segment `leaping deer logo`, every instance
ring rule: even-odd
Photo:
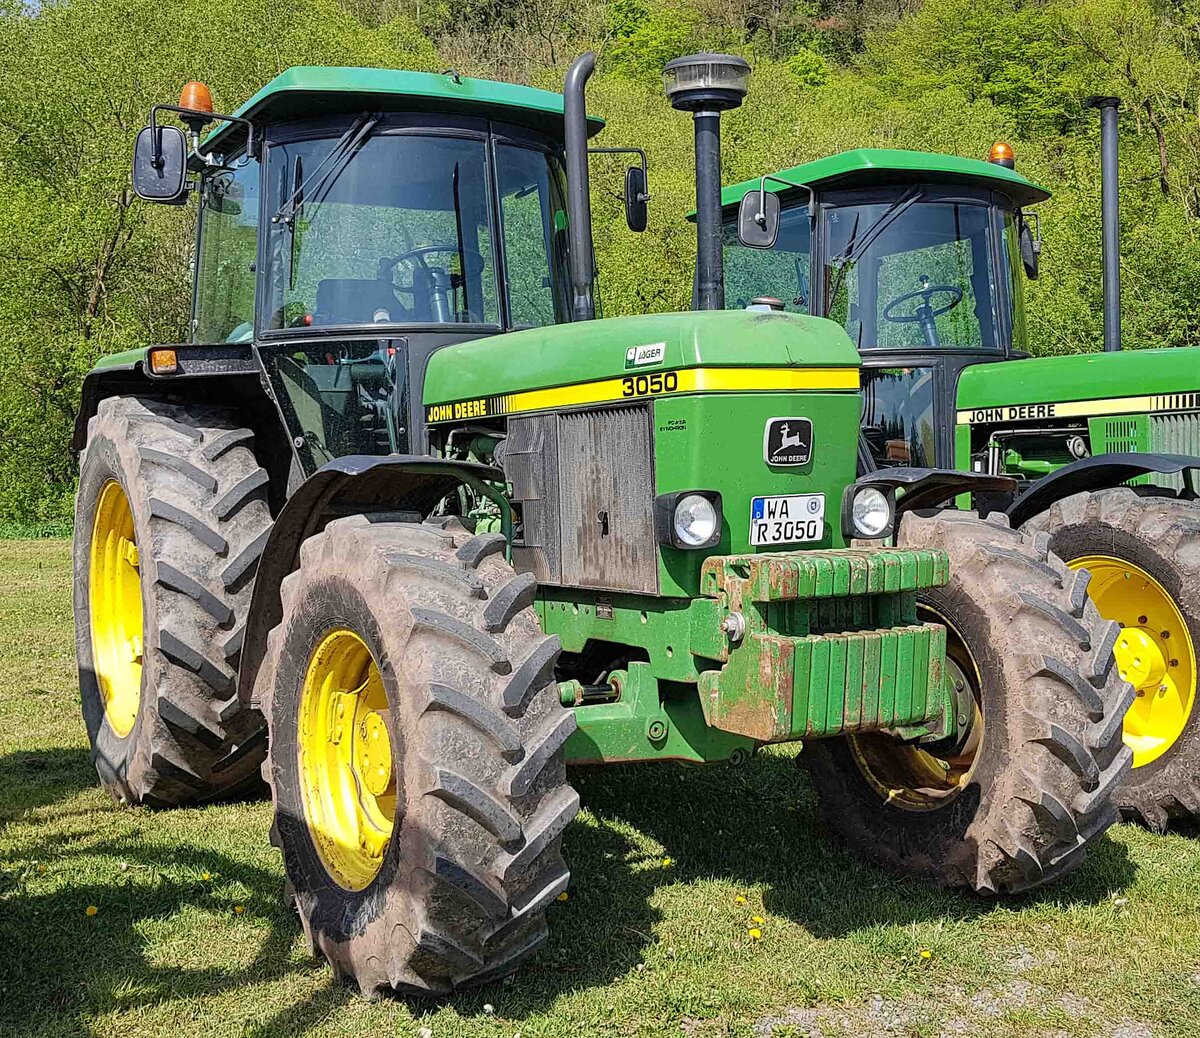
[[[781,428],[782,437],[778,449],[780,451],[787,450],[789,447],[802,448],[802,434],[798,432],[794,435],[789,435],[790,423],[784,423]]]

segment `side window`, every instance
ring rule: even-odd
[[[566,235],[556,232],[560,224],[565,228],[565,205],[561,198],[560,185],[551,176],[551,166],[545,154],[528,148],[500,145],[496,151],[505,258],[507,265],[510,320],[514,329],[552,325],[558,320],[566,320],[565,265],[558,261]]]
[[[249,341],[253,335],[254,306],[259,208],[259,165],[255,160],[240,159],[230,168],[206,177],[202,191],[192,342],[205,343]]]
[[[787,208],[782,212],[778,240],[770,250],[751,249],[740,245],[737,240],[736,223],[726,223],[723,227],[724,259],[727,309],[743,309],[754,297],[767,296],[778,298],[783,302],[785,311],[795,313],[809,313],[811,300],[810,279],[810,223],[808,206]]]

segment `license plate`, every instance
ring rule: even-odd
[[[750,522],[750,543],[754,546],[800,543],[821,540],[824,535],[825,494],[806,494],[797,495],[756,497],[752,499]]]

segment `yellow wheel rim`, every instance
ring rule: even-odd
[[[1127,561],[1101,554],[1080,557],[1069,564],[1072,569],[1086,568],[1092,574],[1088,593],[1101,615],[1122,625],[1122,631],[1113,650],[1120,676],[1135,686],[1137,695],[1126,716],[1123,731],[1124,742],[1133,750],[1135,768],[1154,762],[1175,743],[1187,725],[1195,704],[1197,675],[1196,649],[1184,616],[1175,600],[1150,573]]]
[[[356,891],[366,888],[378,873],[394,828],[397,798],[395,768],[387,720],[388,703],[379,670],[364,641],[352,631],[341,629],[328,633],[314,650],[306,671],[299,706],[298,761],[305,818],[318,855],[332,878],[344,889]]]
[[[90,553],[88,593],[93,663],[108,725],[122,739],[132,731],[140,707],[143,660],[143,610],[138,550],[135,537],[133,515],[126,495],[119,483],[109,480],[101,490],[93,519]]]
[[[863,775],[881,798],[891,805],[917,811],[938,809],[953,800],[972,780],[985,723],[979,705],[981,684],[978,671],[961,637],[947,620],[927,607],[921,606],[922,619],[943,624],[947,629],[947,676],[961,691],[969,690],[975,701],[973,722],[967,741],[953,757],[942,757],[916,746],[906,745],[885,734],[871,733],[849,737],[851,752]]]

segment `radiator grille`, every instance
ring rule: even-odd
[[[504,465],[523,516],[521,535],[514,543],[514,562],[544,583],[656,594],[658,587],[658,555],[653,522],[654,477],[649,412],[646,406],[519,417],[509,421]]]
[[[1104,444],[1103,450],[1107,453],[1145,453],[1148,448],[1144,418],[1111,418],[1103,420],[1102,433]]]
[[[1149,420],[1150,438],[1150,450],[1155,452],[1181,454],[1200,457],[1200,411],[1182,414],[1152,415]],[[1183,488],[1182,474],[1156,474],[1153,478],[1155,483],[1178,490]]]

